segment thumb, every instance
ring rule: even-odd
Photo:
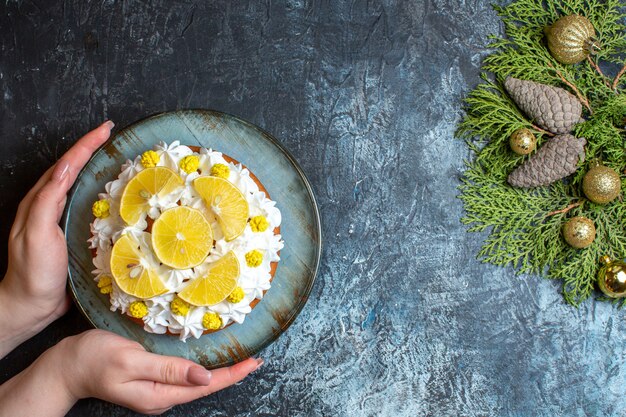
[[[89,132],[84,136],[61,157],[46,180],[45,176],[40,180],[43,184],[40,188],[31,190],[35,194],[30,205],[28,221],[31,225],[37,225],[45,228],[49,231],[56,226],[63,210],[66,194],[76,179],[79,172],[89,160],[93,154],[109,137],[114,125],[112,121],[107,121],[97,128]]]
[[[32,230],[42,230],[47,233],[52,231],[56,227],[60,213],[63,209],[66,195],[70,187],[70,164],[61,160],[57,164],[48,180],[35,194],[32,202],[27,220],[33,228]]]

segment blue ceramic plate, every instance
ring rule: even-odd
[[[151,352],[188,358],[210,368],[231,365],[257,353],[286,330],[306,303],[316,275],[321,251],[321,238],[319,214],[310,185],[295,160],[273,137],[256,126],[230,115],[215,111],[187,110],[160,114],[138,122],[118,132],[97,152],[79,176],[70,194],[62,222],[69,248],[69,284],[78,307],[95,327],[111,331],[139,342]],[[90,237],[91,205],[108,182],[116,178],[123,163],[157,144],[161,140],[216,149],[243,163],[256,175],[282,212],[281,231],[285,244],[271,288],[242,324],[234,324],[218,332],[203,336],[199,339],[189,338],[185,344],[173,336],[151,334],[119,312],[111,312],[108,296],[100,294],[93,279],[92,256],[86,240]]]

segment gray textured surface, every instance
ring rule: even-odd
[[[8,1],[0,7],[0,145],[0,181],[2,224],[2,263],[6,266],[6,236],[19,199],[36,179],[83,132],[109,117],[121,126],[154,112],[189,107],[210,107],[236,114],[269,130],[293,152],[313,183],[322,211],[325,248],[321,270],[310,301],[289,331],[262,353],[268,364],[240,385],[170,412],[170,416],[281,415],[442,415],[459,416],[525,415],[556,416],[625,415],[624,313],[604,303],[587,302],[577,310],[562,303],[559,284],[534,277],[514,277],[511,270],[482,265],[474,259],[482,236],[466,234],[458,219],[463,211],[455,189],[467,152],[462,143],[452,138],[464,94],[478,82],[478,71],[489,33],[502,30],[487,1],[344,2],[324,1],[254,2],[106,1],[87,3],[71,0],[51,2]],[[3,380],[19,371],[56,340],[86,328],[84,320],[75,311],[0,362]],[[130,416],[130,411],[94,400],[80,402],[69,415]]]

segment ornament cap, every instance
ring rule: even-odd
[[[610,263],[611,262],[611,258],[607,255],[605,255],[600,258],[600,262],[605,265]]]
[[[594,55],[601,51],[602,49],[601,45],[598,40],[595,36],[590,36],[585,42],[584,47],[585,51],[587,51],[590,55]]]

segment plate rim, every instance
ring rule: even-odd
[[[201,114],[209,113],[226,116],[259,132],[267,140],[280,150],[303,181],[313,209],[315,224],[314,226],[319,238],[315,247],[316,255],[314,259],[314,268],[312,268],[312,278],[306,287],[304,293],[298,297],[298,303],[291,311],[291,315],[283,323],[279,323],[281,332],[274,332],[260,343],[251,351],[247,352],[250,358],[257,354],[279,338],[293,323],[307,303],[314,284],[315,284],[319,270],[323,246],[323,239],[319,207],[311,184],[306,174],[291,153],[270,133],[264,129],[242,118],[227,112],[206,108],[184,108],[168,111],[163,111],[143,117],[125,126],[110,136],[93,154],[85,165],[79,172],[73,185],[67,194],[67,203],[64,208],[60,223],[65,238],[67,243],[67,229],[70,211],[80,179],[93,159],[101,153],[113,140],[116,136],[128,129],[167,115],[179,115],[184,113]],[[84,309],[83,305],[79,302],[69,263],[68,264],[68,277],[67,282],[74,304],[93,327],[99,329]],[[247,358],[230,358],[226,361],[210,364],[207,368],[212,369],[232,365]]]

